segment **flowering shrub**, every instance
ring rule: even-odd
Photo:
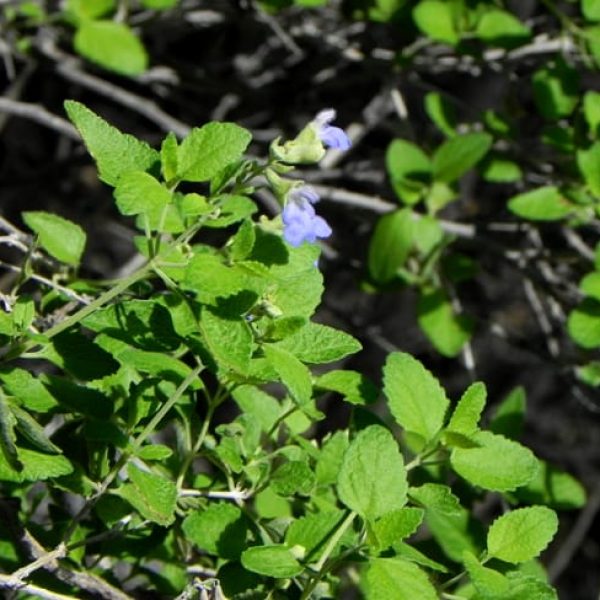
[[[145,597],[147,593],[180,598],[337,598],[355,587],[371,599],[438,598],[557,598],[537,559],[554,537],[559,524],[554,509],[582,506],[585,492],[573,478],[539,459],[518,441],[525,405],[523,393],[517,389],[491,414],[485,414],[486,387],[477,381],[452,401],[435,377],[416,359],[403,352],[391,352],[384,363],[382,389],[358,371],[337,368],[345,357],[361,352],[361,344],[349,334],[311,320],[323,292],[323,279],[315,263],[320,253],[314,239],[329,236],[330,228],[312,209],[318,195],[291,174],[295,165],[321,159],[325,146],[347,148],[346,133],[330,124],[331,112],[324,113],[288,142],[273,141],[269,160],[244,158],[252,136],[234,123],[213,122],[192,130],[180,143],[168,134],[158,150],[113,127],[83,105],[70,100],[65,109],[95,161],[101,181],[113,188],[117,210],[134,220],[140,234],[135,243],[147,260],[137,271],[107,285],[78,279],[76,270],[87,238],[77,224],[43,211],[23,214],[40,247],[32,255],[32,269],[46,262],[62,265],[61,284],[41,279],[35,295],[7,298],[0,316],[1,367],[0,540],[1,588],[44,598],[76,598],[86,593],[105,598]],[[335,395],[352,410],[349,426],[318,435],[315,425],[325,418],[320,400]],[[284,205],[282,219],[260,215],[253,194],[268,186]],[[484,498],[496,504],[497,519],[481,523],[474,508]],[[208,243],[214,230],[223,230],[220,243]],[[49,326],[42,326],[57,310],[62,317]],[[376,399],[382,398],[385,413],[372,410]]]

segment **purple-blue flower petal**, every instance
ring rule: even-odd
[[[341,150],[348,150],[351,146],[351,140],[342,128],[330,125],[326,125],[321,127],[319,132],[319,136],[324,145],[330,148]]]
[[[314,208],[308,201],[304,199],[298,200],[290,200],[283,209],[282,216],[284,227],[283,235],[287,242],[294,246],[299,246],[305,241],[313,243],[319,238],[323,238],[328,237],[332,233],[331,229],[324,219],[316,215]]]

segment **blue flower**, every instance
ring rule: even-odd
[[[341,150],[348,150],[352,145],[350,139],[343,129],[329,124],[336,118],[336,111],[333,109],[327,109],[318,113],[313,122],[314,126],[316,127],[319,138],[326,147]]]
[[[291,245],[297,247],[305,241],[312,243],[316,242],[317,238],[327,238],[333,232],[325,220],[317,215],[312,205],[320,198],[311,186],[300,186],[293,189],[288,196],[288,201],[282,212],[282,219],[284,226],[284,238]]]

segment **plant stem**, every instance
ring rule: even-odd
[[[307,600],[318,583],[327,572],[326,562],[345,532],[355,519],[357,515],[356,511],[351,511],[344,520],[340,526],[331,537],[320,558],[314,566],[314,569],[318,571],[318,572],[308,583],[301,596],[300,600]]]

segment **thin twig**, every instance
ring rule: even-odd
[[[79,61],[72,56],[63,52],[56,47],[52,39],[47,36],[42,38],[38,43],[39,50],[50,58],[56,61],[56,71],[64,78],[107,97],[112,100],[144,116],[164,130],[173,132],[180,138],[185,137],[191,130],[190,126],[173,117],[164,111],[153,101],[128,91],[114,84],[83,71],[79,67]]]
[[[74,126],[64,119],[47,111],[44,107],[40,105],[22,102],[3,97],[0,97],[0,112],[6,113],[25,118],[31,120],[54,130],[74,140],[79,140],[80,136]]]
[[[34,596],[48,600],[76,600],[75,596],[69,596],[57,593],[35,585],[25,583],[22,581],[9,576],[0,574],[0,589],[8,589],[30,594]]]

